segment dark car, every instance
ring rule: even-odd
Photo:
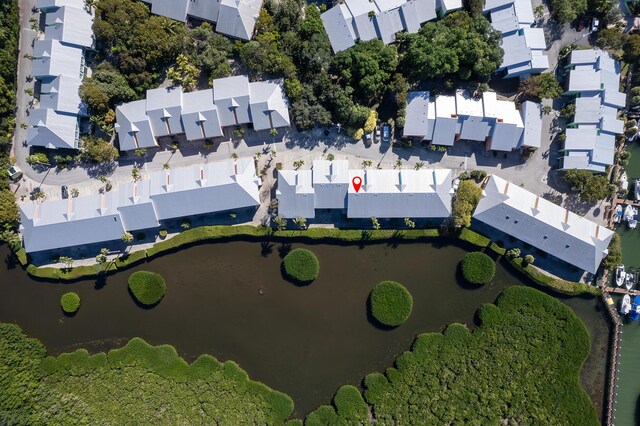
[[[65,185],[64,184],[61,188],[61,194],[63,199],[67,199],[69,196],[68,187]]]
[[[386,124],[383,126],[382,133],[382,139],[384,142],[388,142],[390,139],[390,132],[391,130],[390,125]]]

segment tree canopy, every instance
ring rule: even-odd
[[[501,34],[492,28],[488,20],[480,14],[473,17],[466,12],[460,11],[448,15],[442,20],[426,23],[417,34],[401,33],[398,38],[400,42],[400,52],[402,56],[401,67],[413,80],[449,77],[456,77],[462,80],[476,79],[487,80],[490,76],[501,64],[504,53],[500,46],[501,40]]]
[[[577,17],[579,15],[583,13],[587,10],[587,0],[550,0],[549,3],[552,15],[561,23],[568,23],[574,21]]]
[[[542,74],[531,76],[521,81],[519,89],[526,96],[536,100],[547,99],[553,99],[559,97],[562,93],[562,88],[555,77],[552,73],[542,73]]]
[[[471,216],[481,196],[481,189],[471,180],[463,180],[460,183],[452,204],[452,209],[453,225],[456,227],[467,227],[471,225]]]
[[[591,202],[608,198],[612,194],[613,186],[609,181],[606,176],[600,175],[596,175],[586,170],[571,169],[567,171],[564,177],[566,181],[570,183],[572,187],[577,188],[580,193],[580,196],[584,201]]]

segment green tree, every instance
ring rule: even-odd
[[[209,80],[224,77],[231,75],[232,70],[228,60],[232,52],[232,44],[229,39],[213,31],[211,24],[205,22],[195,28],[188,30],[187,35],[186,51],[191,63],[206,75]]]
[[[580,197],[585,201],[592,202],[610,197],[613,190],[613,185],[609,183],[608,179],[604,176],[600,175],[596,175],[586,170],[581,170],[573,169],[566,172],[564,179],[580,192]]]
[[[14,194],[9,189],[2,189],[0,192],[0,231],[16,230],[19,223],[20,218],[18,206],[17,206]]]
[[[452,210],[453,226],[457,228],[470,226],[472,214],[481,197],[481,189],[471,180],[462,180],[455,194],[452,205]]]
[[[407,217],[405,217],[404,220],[404,222],[407,227],[412,229],[416,227],[416,223],[409,218]]]
[[[627,62],[632,63],[637,63],[640,59],[640,34],[632,34],[627,37],[624,47],[624,58]]]
[[[529,77],[521,81],[519,89],[525,96],[538,100],[543,99],[553,99],[559,97],[562,93],[562,88],[552,73],[545,73]]]
[[[535,259],[533,255],[529,254],[527,254],[526,256],[525,254],[524,260],[523,258],[525,265],[523,266],[529,265],[534,263]]]
[[[97,163],[112,162],[116,160],[119,155],[117,150],[109,141],[95,137],[89,136],[90,137],[85,137],[83,141],[81,155],[85,160]]]
[[[167,72],[167,78],[171,79],[174,85],[181,85],[186,92],[189,92],[195,89],[199,75],[199,71],[194,65],[190,63],[188,56],[184,54],[179,54],[176,60],[176,65],[169,68]]]
[[[620,29],[616,27],[610,28],[604,28],[597,33],[596,47],[597,46],[603,49],[612,49],[617,50],[622,49],[625,43],[627,35],[620,30]]]
[[[622,247],[620,235],[618,233],[614,233],[609,245],[608,249],[608,253],[603,262],[604,267],[610,269],[614,268],[622,263]]]
[[[374,230],[378,230],[382,227],[381,226],[377,218],[376,217],[372,217],[371,219],[372,223],[372,227]]]
[[[132,242],[133,240],[133,236],[131,233],[127,232],[126,232],[121,236],[121,240],[126,243],[128,244]]]
[[[578,15],[584,13],[587,9],[587,0],[550,0],[549,3],[552,15],[561,23],[568,23],[574,21]]]
[[[96,257],[95,259],[97,264],[100,265],[101,265],[107,262],[108,258],[107,257],[109,253],[109,249],[105,248],[102,248],[99,253]]]

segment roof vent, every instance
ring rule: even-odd
[[[510,182],[507,181],[505,185],[505,187],[503,191],[503,194],[506,195],[508,194],[508,190],[509,188]]]

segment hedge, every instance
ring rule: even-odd
[[[463,276],[466,281],[472,284],[483,285],[489,283],[493,278],[495,274],[496,268],[495,262],[487,255],[481,252],[470,252],[465,255],[460,262],[461,271]]]
[[[300,248],[293,250],[284,257],[283,262],[283,270],[285,274],[285,277],[295,282],[304,283],[309,283],[316,279],[319,273],[320,264],[317,258],[313,252],[309,250]]]
[[[164,297],[166,290],[166,283],[162,276],[156,273],[148,271],[137,271],[130,275],[128,282],[129,288],[134,298],[140,303],[146,306],[155,306]]]
[[[552,289],[560,293],[571,296],[575,296],[583,294],[598,296],[602,294],[602,292],[600,288],[582,283],[563,280],[562,279],[550,276],[542,272],[536,267],[530,264],[526,266],[522,266],[523,258],[515,258],[509,259],[509,263],[517,270],[524,274],[539,285]]]
[[[68,314],[73,314],[77,312],[80,306],[80,298],[78,294],[74,292],[69,292],[62,295],[60,301],[61,306],[64,312]]]
[[[377,285],[372,291],[370,295],[370,300],[371,312],[374,318],[381,323],[387,326],[398,326],[405,322],[411,314],[413,303],[412,296],[402,284],[392,281],[383,281]]]
[[[461,240],[466,241],[472,244],[483,248],[489,246],[491,240],[483,235],[480,234],[467,228],[463,228],[460,232],[459,237]]]
[[[500,256],[504,256],[506,252],[506,249],[502,247],[500,247],[497,243],[493,242],[492,241],[489,247],[491,250]]]

